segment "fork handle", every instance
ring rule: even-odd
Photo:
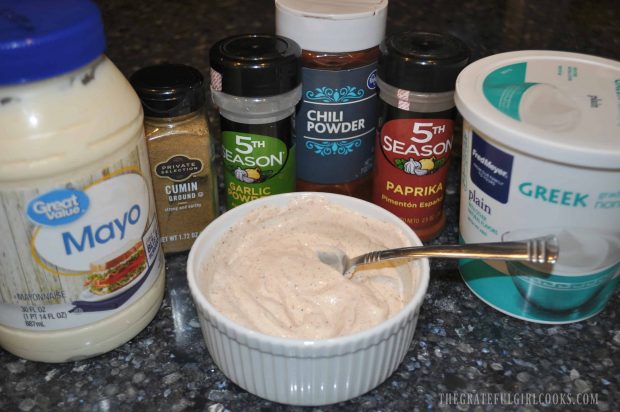
[[[415,257],[469,258],[496,260],[515,260],[528,261],[534,263],[555,263],[558,255],[557,239],[553,236],[547,236],[521,241],[465,244],[451,245],[437,245],[417,246],[370,252],[353,259],[350,264],[357,266],[387,260],[405,259]]]

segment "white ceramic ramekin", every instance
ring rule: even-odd
[[[203,231],[194,244],[188,257],[187,272],[188,280],[208,350],[214,361],[227,377],[245,390],[268,400],[291,405],[326,405],[351,399],[373,389],[390,376],[402,361],[410,345],[428,284],[430,271],[428,259],[421,259],[411,262],[412,283],[410,300],[397,315],[372,328],[353,335],[323,340],[297,340],[274,337],[253,331],[231,321],[218,312],[208,301],[199,287],[201,271],[218,241],[225,231],[256,207],[267,204],[284,206],[294,199],[318,196],[362,214],[391,223],[403,232],[413,246],[422,244],[413,231],[397,217],[374,204],[346,196],[324,193],[290,193],[262,198],[242,205],[225,213],[214,221]]]

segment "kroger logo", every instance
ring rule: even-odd
[[[370,74],[367,79],[367,86],[368,88],[374,90],[376,87],[376,83],[377,71],[375,68]]]
[[[27,215],[35,223],[46,226],[57,226],[67,224],[80,218],[87,210],[89,206],[89,198],[84,192],[73,189],[58,189],[43,194],[30,201],[27,208]]]

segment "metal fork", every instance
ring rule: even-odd
[[[358,267],[388,260],[408,260],[423,257],[487,259],[494,260],[515,260],[541,264],[556,262],[559,251],[556,237],[552,235],[519,241],[446,245],[432,245],[408,247],[370,252],[350,259],[345,253],[336,248],[332,250],[321,250],[317,252],[319,259],[324,263],[333,267],[349,279]]]

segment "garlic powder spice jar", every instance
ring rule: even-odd
[[[243,34],[224,38],[212,46],[210,54],[211,95],[220,115],[220,125],[226,204],[228,209],[262,197],[295,191],[295,166],[296,150],[294,130],[295,109],[301,95],[300,56],[301,51],[297,43],[285,37],[268,34]]]

